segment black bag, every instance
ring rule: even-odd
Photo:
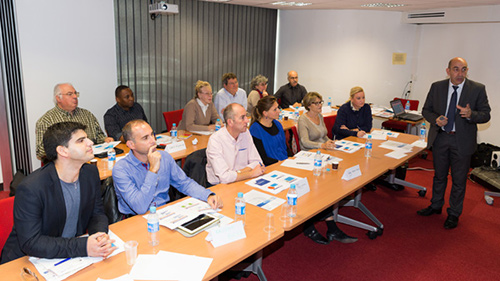
[[[490,144],[486,143],[482,143],[478,145],[476,150],[474,154],[472,155],[471,160],[470,166],[473,168],[483,166],[490,166],[490,163],[493,151],[500,151],[500,147]]]

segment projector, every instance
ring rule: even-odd
[[[154,4],[149,4],[149,13],[153,15],[164,14],[178,14],[179,12],[178,5],[165,3],[164,1],[160,1],[162,2],[152,3]]]

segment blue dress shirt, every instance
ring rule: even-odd
[[[170,201],[168,192],[171,184],[182,193],[200,200],[206,201],[209,195],[214,194],[208,189],[206,189],[187,176],[181,168],[176,164],[174,159],[166,151],[159,151],[161,154],[160,168],[157,173],[149,172],[149,165],[138,160],[131,151],[126,157],[115,164],[112,174],[116,193],[118,200],[119,211],[123,214],[143,214],[147,212],[152,203],[156,203],[157,207],[161,206]]]

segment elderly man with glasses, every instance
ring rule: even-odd
[[[92,140],[95,144],[113,141],[113,138],[107,137],[103,132],[96,117],[89,111],[78,107],[78,100],[80,93],[76,91],[72,84],[68,83],[61,83],[54,86],[54,99],[55,107],[46,112],[37,122],[35,131],[36,135],[36,154],[39,159],[43,160],[45,156],[45,153],[43,145],[43,136],[48,127],[54,124],[67,121],[77,122],[86,126],[85,132],[90,140]]]

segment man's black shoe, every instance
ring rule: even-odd
[[[306,235],[308,237],[315,242],[319,244],[325,244],[323,245],[329,244],[329,241],[324,237],[316,230],[313,230],[312,232]]]
[[[358,239],[359,238],[349,236],[343,232],[341,231],[337,231],[333,233],[327,231],[327,237],[329,241],[335,240],[340,242],[343,243],[353,243],[357,241]]]
[[[417,211],[417,214],[421,216],[429,216],[433,214],[441,214],[442,210],[440,209],[434,209],[430,206],[421,210]]]
[[[447,229],[452,229],[457,227],[459,218],[456,216],[452,215],[448,215],[448,216],[444,224],[444,228]]]

